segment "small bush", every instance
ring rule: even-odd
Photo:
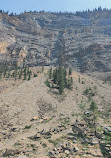
[[[47,144],[43,143],[42,145],[45,149],[47,146]]]
[[[50,81],[49,83],[48,79],[44,82],[47,87],[50,87]]]
[[[38,75],[34,73],[33,77],[37,77]]]
[[[31,127],[31,125],[28,126],[27,124],[25,127],[25,129],[30,129]]]
[[[82,85],[83,84],[86,82],[82,81]]]

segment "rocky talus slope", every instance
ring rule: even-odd
[[[0,157],[21,158],[67,158],[65,157],[74,158],[104,158],[110,158],[111,154],[111,142],[110,144],[111,136],[111,85],[88,75],[75,72],[71,73],[74,81],[72,91],[66,89],[62,96],[57,93],[59,92],[49,88],[44,84],[47,78],[47,72],[48,68],[45,68],[44,72],[38,73],[38,77],[33,77],[28,81],[23,80],[3,79],[0,82]],[[88,110],[91,102],[91,98],[95,101],[98,107],[98,111],[97,130],[98,135],[96,138],[90,125],[84,120],[84,116],[88,121],[88,115],[91,116]],[[85,92],[86,88],[90,89],[89,97]],[[38,72],[38,67],[34,71]]]
[[[57,65],[61,64],[68,67],[73,67],[75,70],[83,72],[101,71],[102,72],[111,71],[111,10],[96,10],[92,11],[73,14],[71,13],[58,13],[38,12],[40,13],[34,12],[26,12],[19,15],[12,15],[14,14],[9,15],[6,13],[0,13],[0,66],[2,67],[7,65],[10,66],[19,66],[21,67],[25,65],[27,66],[50,65]]]

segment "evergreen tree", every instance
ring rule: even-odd
[[[71,89],[73,84],[73,79],[72,76],[70,81],[71,83]]]
[[[54,84],[57,84],[58,85],[59,80],[59,76],[58,69],[57,69],[53,71],[53,80]]]
[[[4,78],[6,75],[7,71],[8,70],[4,69]]]
[[[64,75],[62,67],[60,67],[59,70],[59,93],[62,94],[63,94],[64,90],[64,85],[65,87],[64,80]]]
[[[64,85],[66,89],[67,87],[67,72],[65,68],[64,70]]]
[[[51,82],[52,87],[54,88],[55,86],[54,85],[55,83],[57,87],[58,85],[59,93],[62,94],[63,94],[64,90],[64,88],[67,88],[71,90],[72,89],[73,79],[70,75],[68,80],[67,77],[67,71],[64,67],[60,66],[58,67],[60,68],[56,68],[55,71],[54,69],[52,74],[52,67],[49,71],[49,79],[53,79],[50,81],[49,83],[49,80],[48,80],[44,83],[49,86],[50,86],[50,83]],[[70,68],[70,73],[71,75],[72,71]]]
[[[2,78],[2,73],[0,73],[0,81]]]
[[[73,79],[74,78],[70,77],[68,79],[67,87],[70,91],[72,89]]]
[[[97,110],[98,108],[95,102],[93,100],[90,105],[90,110],[92,114],[92,119],[94,128],[95,136],[97,135],[96,125],[97,115]]]
[[[64,90],[64,83],[63,78],[61,78],[59,84],[59,93],[62,94],[63,94]]]
[[[79,75],[79,84],[81,82],[80,77]]]
[[[27,78],[27,75],[26,70],[25,68],[24,75],[24,80],[28,79]]]
[[[28,80],[32,79],[31,78],[31,74],[29,72],[28,76]]]
[[[45,85],[48,87],[50,87],[50,81],[49,83],[48,78],[45,82]]]
[[[69,75],[73,74],[72,73],[72,69],[70,67],[69,69]]]
[[[52,66],[49,71],[49,79],[52,79]]]

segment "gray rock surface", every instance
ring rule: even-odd
[[[15,158],[27,158],[27,156],[23,155],[21,155],[17,157]]]
[[[16,16],[14,15],[9,15],[5,13],[0,13],[0,66],[2,67],[7,65],[10,66],[15,66],[17,65],[21,67],[26,65],[27,66],[52,65],[57,65],[61,64],[68,67],[72,66],[75,70],[83,72],[102,71],[100,72],[107,71],[111,71],[111,37],[110,39],[111,33],[111,11],[107,11],[98,11],[94,12],[73,14],[69,13],[58,13],[38,12],[40,13],[34,12],[26,12]]]

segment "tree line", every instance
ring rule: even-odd
[[[10,78],[14,78],[15,80],[19,79],[26,80],[30,80],[32,76],[33,77],[37,77],[37,74],[32,72],[28,67],[24,67],[26,68],[23,68],[19,69],[21,68],[16,68],[13,70],[6,68],[2,68],[0,72],[0,80],[4,78],[8,78],[6,79]]]

